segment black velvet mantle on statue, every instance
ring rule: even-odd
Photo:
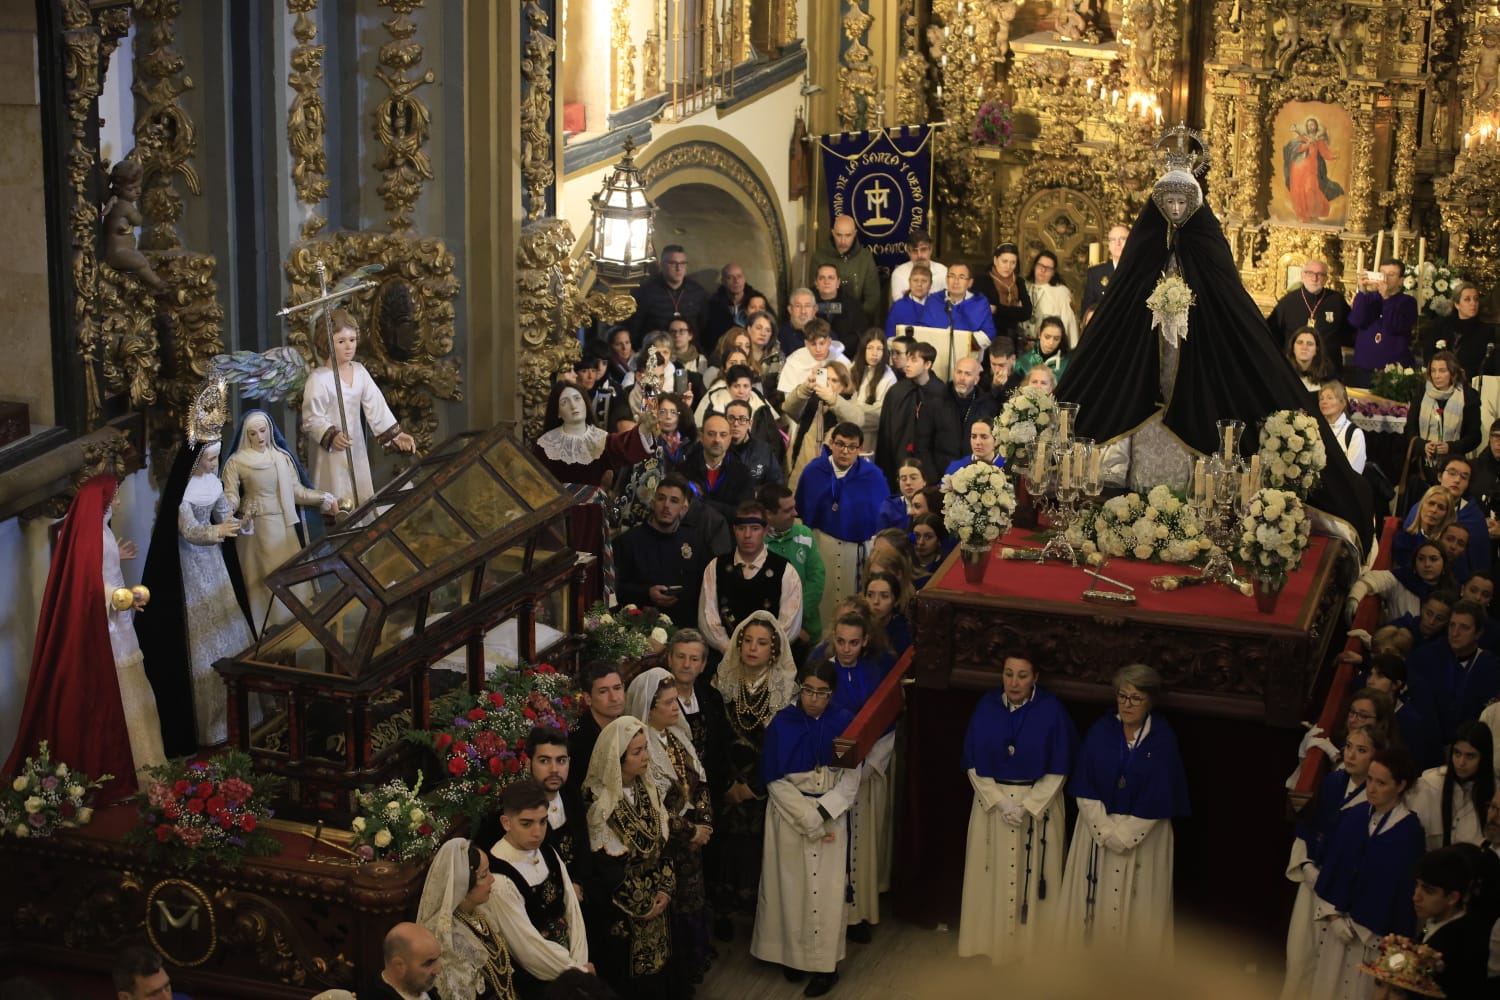
[[[1242,283],[1218,220],[1205,203],[1174,234],[1181,274],[1195,296],[1171,400],[1162,418],[1166,427],[1191,449],[1206,454],[1217,450],[1216,421],[1233,418],[1246,423],[1240,449],[1247,456],[1257,451],[1257,423],[1276,410],[1308,410],[1309,395],[1284,358],[1273,349],[1264,318]],[[1102,443],[1130,434],[1161,408],[1159,335],[1146,304],[1169,260],[1168,222],[1149,200],[1133,227],[1107,295],[1085,331],[1056,390],[1057,398],[1080,403],[1076,432]],[[1367,485],[1353,470],[1327,423],[1319,419],[1328,462],[1320,489],[1310,498],[1314,507],[1347,521],[1359,534],[1362,548],[1368,552],[1372,535],[1372,510]]]
[[[179,551],[178,512],[202,445],[183,445],[179,450],[163,489],[142,574],[142,583],[152,594],[148,608],[135,616],[136,635],[143,654],[145,670],[154,693],[161,723],[164,751],[168,759],[189,755],[198,750],[191,682],[191,668],[187,636],[187,616],[192,613],[184,592]],[[219,545],[238,603],[249,624],[249,603],[233,542]]]

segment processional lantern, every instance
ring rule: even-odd
[[[656,259],[653,250],[653,232],[656,207],[647,197],[638,169],[633,162],[634,142],[627,135],[620,161],[606,179],[600,192],[591,198],[593,225],[592,251],[598,276],[610,281],[635,281],[645,276]]]

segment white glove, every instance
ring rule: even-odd
[[[1304,862],[1301,868],[1301,874],[1303,883],[1309,887],[1314,887],[1320,875],[1320,870],[1317,865],[1311,862]]]
[[[1347,598],[1344,609],[1345,620],[1352,622],[1356,615],[1360,599],[1351,595]]]
[[[1116,829],[1112,829],[1105,834],[1101,846],[1110,851],[1117,853],[1127,853],[1133,848]]]
[[[1020,800],[1006,798],[1001,800],[999,807],[1002,817],[1008,824],[1017,827],[1023,825],[1027,816],[1027,811]]]
[[[334,511],[337,505],[337,499],[332,493],[324,492],[322,498],[321,508],[324,513]]]
[[[1346,916],[1337,916],[1331,922],[1330,929],[1332,933],[1338,940],[1347,945],[1353,943],[1356,939],[1356,934],[1353,923]]]

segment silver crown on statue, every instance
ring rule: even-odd
[[[1153,152],[1163,172],[1178,170],[1188,172],[1197,177],[1203,177],[1209,166],[1209,147],[1201,132],[1181,122],[1168,129],[1153,143]]]

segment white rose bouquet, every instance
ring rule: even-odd
[[[432,813],[418,794],[422,782],[420,773],[414,786],[408,787],[403,780],[393,780],[369,791],[357,793],[358,812],[352,821],[354,851],[363,860],[387,859],[400,861],[417,860],[431,856],[445,839],[449,825],[448,820]]]
[[[1208,552],[1212,546],[1196,513],[1183,498],[1164,485],[1157,485],[1144,496],[1133,492],[1107,500],[1092,519],[1082,519],[1068,530],[1066,539],[1093,564],[1110,557],[1158,560],[1173,563],[1188,563]]]
[[[1327,462],[1326,451],[1322,442],[1318,418],[1299,411],[1283,410],[1270,414],[1262,425],[1259,441],[1259,453],[1267,484],[1273,488],[1289,490],[1305,499],[1317,486]]]
[[[1153,315],[1153,328],[1159,328],[1164,339],[1174,346],[1179,346],[1180,342],[1186,339],[1188,332],[1188,313],[1196,301],[1191,289],[1179,274],[1171,274],[1161,278],[1146,302]]]
[[[945,526],[950,534],[957,539],[962,547],[972,550],[981,549],[996,541],[1008,527],[1016,505],[1015,495],[1004,471],[992,464],[975,462],[959,470],[949,479],[949,490],[944,498],[943,511]]]
[[[1309,543],[1310,525],[1302,500],[1294,492],[1267,487],[1260,490],[1252,497],[1242,518],[1238,555],[1251,575],[1271,578],[1283,584],[1288,575],[1299,567]]]
[[[1416,282],[1421,293],[1418,300],[1423,304],[1423,311],[1432,317],[1447,317],[1453,312],[1456,296],[1455,287],[1466,277],[1463,270],[1442,258],[1434,257],[1426,259],[1416,271]]]
[[[36,757],[28,756],[19,772],[12,777],[8,788],[0,790],[0,836],[29,837],[48,837],[58,830],[80,827],[91,821],[93,811],[89,803],[98,789],[113,777],[107,774],[93,780],[81,772],[71,771],[66,764],[52,760],[47,741],[40,741]]]
[[[1021,386],[1007,399],[993,424],[993,431],[998,451],[1012,470],[1024,468],[1033,460],[1034,448],[1039,437],[1056,428],[1058,415],[1057,402],[1051,394],[1032,386]]]

